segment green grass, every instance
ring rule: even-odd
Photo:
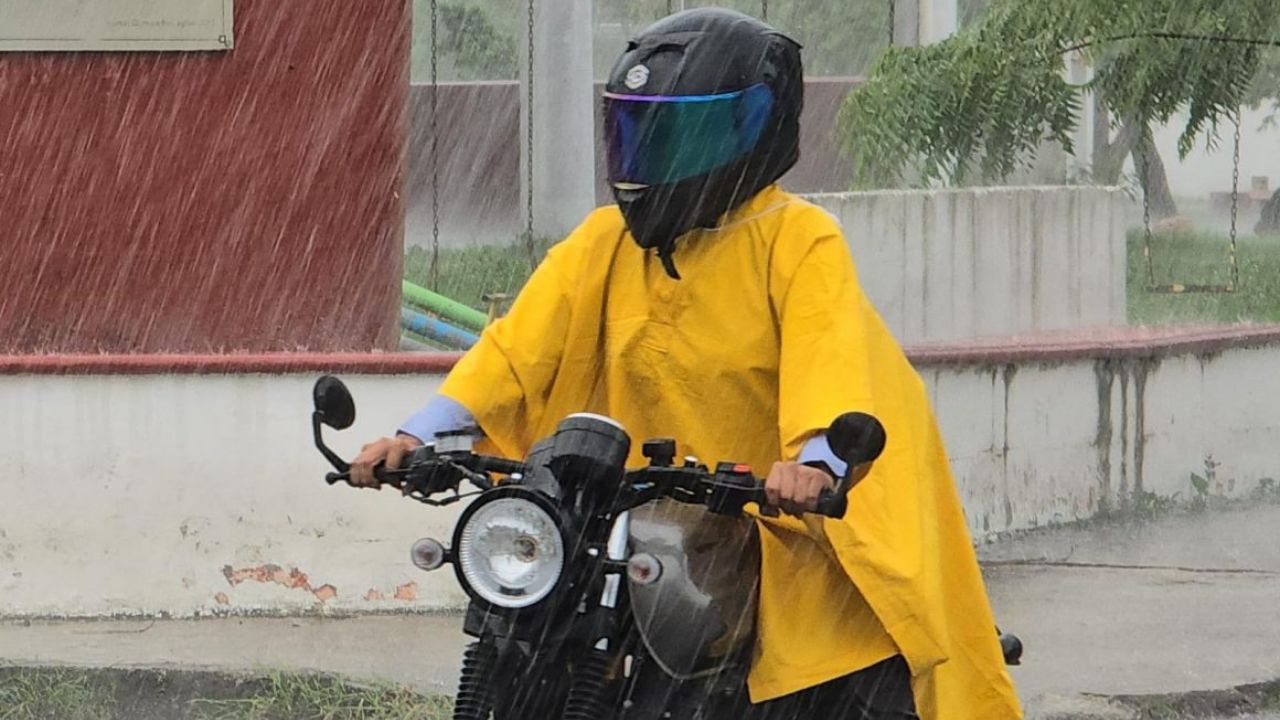
[[[1147,266],[1142,254],[1143,232],[1137,231],[1128,236],[1128,311],[1130,323],[1135,325],[1220,324],[1280,322],[1280,239],[1249,236],[1240,238],[1237,251],[1240,283],[1237,292],[1229,294],[1192,294],[1176,295],[1147,292]],[[1156,235],[1152,241],[1154,280],[1157,285],[1180,284],[1226,284],[1230,282],[1228,255],[1229,239],[1224,235],[1199,233]]]
[[[391,685],[357,686],[323,676],[277,673],[255,678],[239,678],[215,673],[105,670],[0,668],[0,720],[233,720],[447,720],[453,710],[449,699],[441,696],[425,696]]]
[[[488,310],[481,297],[486,293],[504,293],[515,294],[524,284],[532,272],[527,248],[522,243],[504,246],[481,246],[465,248],[441,248],[439,258],[439,287],[433,287],[431,280],[431,252],[429,248],[412,247],[406,252],[404,276],[406,280],[427,288],[482,311]],[[536,244],[535,250],[540,260],[551,243],[542,240]]]
[[[0,720],[108,720],[114,717],[115,684],[111,680],[90,676],[73,670],[49,669],[12,672],[0,677]]]
[[[409,691],[387,686],[356,688],[321,677],[277,674],[267,678],[261,691],[249,697],[230,699],[196,699],[192,701],[195,717],[204,720],[291,720],[295,719],[334,720],[444,720],[451,715],[452,704],[444,697],[425,697]]]

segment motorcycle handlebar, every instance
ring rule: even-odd
[[[400,477],[406,472],[403,470],[389,470],[381,463],[373,468],[373,474],[379,485],[386,484],[396,484],[400,481]],[[325,479],[327,484],[332,485],[342,482],[346,482],[350,484],[351,477],[350,470],[340,472],[330,472],[326,474]]]
[[[496,457],[476,455],[476,469],[481,472],[490,472],[507,475],[519,474],[523,474],[527,472],[528,466],[522,462]]]
[[[740,478],[744,484],[735,486],[713,485],[710,489],[734,493],[740,500],[730,504],[739,507],[746,502],[755,502],[763,509],[768,503],[764,489],[766,479],[748,475]],[[490,472],[509,475],[527,472],[528,466],[524,463],[503,458],[480,455],[472,455],[467,465],[479,472]],[[843,518],[847,510],[848,502],[845,495],[833,489],[823,489],[816,501],[812,513],[835,519]],[[419,469],[419,467],[390,471],[380,464],[374,468],[374,476],[379,484],[398,484],[404,475]],[[694,483],[714,483],[717,476],[704,468],[683,470],[692,474]],[[325,480],[330,486],[344,481],[350,484],[350,471],[326,473]],[[715,504],[709,494],[705,499],[708,506]],[[440,463],[441,459],[432,459],[427,462]]]
[[[846,495],[838,493],[830,489],[823,489],[816,502],[814,513],[834,519],[842,519],[846,513],[848,506],[848,500]]]
[[[819,515],[834,519],[844,518],[848,505],[847,497],[836,490],[830,489],[823,489],[814,503],[814,508],[805,513]],[[752,493],[752,500],[762,508],[768,507],[764,489],[766,481],[760,477],[755,480],[757,489]]]

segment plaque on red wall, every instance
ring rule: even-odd
[[[232,0],[41,0],[0,0],[0,51],[158,51],[229,50],[233,45]]]

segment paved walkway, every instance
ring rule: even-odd
[[[1053,531],[981,549],[997,621],[1023,638],[1028,648],[1024,666],[1014,669],[1014,678],[1030,709],[1054,707],[1081,693],[1118,694],[1158,694],[1221,689],[1280,678],[1280,507],[1269,505],[1251,509],[1164,519],[1153,523]]]
[[[998,621],[1027,642],[1025,664],[1013,672],[1031,718],[1127,717],[1088,695],[1168,694],[1221,689],[1280,678],[1280,505],[1172,518],[1153,523],[1052,531],[981,549]],[[384,679],[433,691],[449,691],[465,641],[458,616],[388,616],[348,618],[232,618],[180,621],[44,621],[0,623],[0,663],[133,667],[177,666],[226,670],[316,670],[364,679]]]

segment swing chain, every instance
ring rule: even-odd
[[[761,18],[766,21],[768,20],[769,9],[769,5],[768,0],[761,0]]]
[[[1151,244],[1153,235],[1152,231],[1149,186],[1150,163],[1148,153],[1148,145],[1145,141],[1148,132],[1144,127],[1143,134],[1143,140],[1140,140],[1141,173],[1140,184],[1142,189],[1144,236],[1143,252],[1145,259],[1147,271],[1147,289],[1154,289],[1156,285],[1154,273]]]
[[[527,52],[526,101],[527,113],[526,128],[527,132],[526,183],[526,247],[531,268],[537,267],[534,238],[534,201],[533,196],[534,180],[534,106],[535,14],[535,0],[528,0],[527,34]]]
[[[1233,170],[1233,182],[1231,204],[1230,244],[1229,256],[1231,268],[1230,292],[1234,292],[1239,286],[1239,271],[1237,255],[1239,190],[1241,151],[1241,112],[1238,106],[1235,115]]]
[[[438,0],[430,0],[430,29],[431,43],[430,47],[431,119],[430,123],[431,131],[432,193],[432,250],[430,270],[431,290],[439,291],[439,248],[440,226],[439,220],[440,200],[440,173],[438,109],[439,105],[438,60]]]
[[[897,0],[888,0],[888,11],[889,15],[888,28],[888,47],[892,48],[895,47],[896,31],[896,4]]]

